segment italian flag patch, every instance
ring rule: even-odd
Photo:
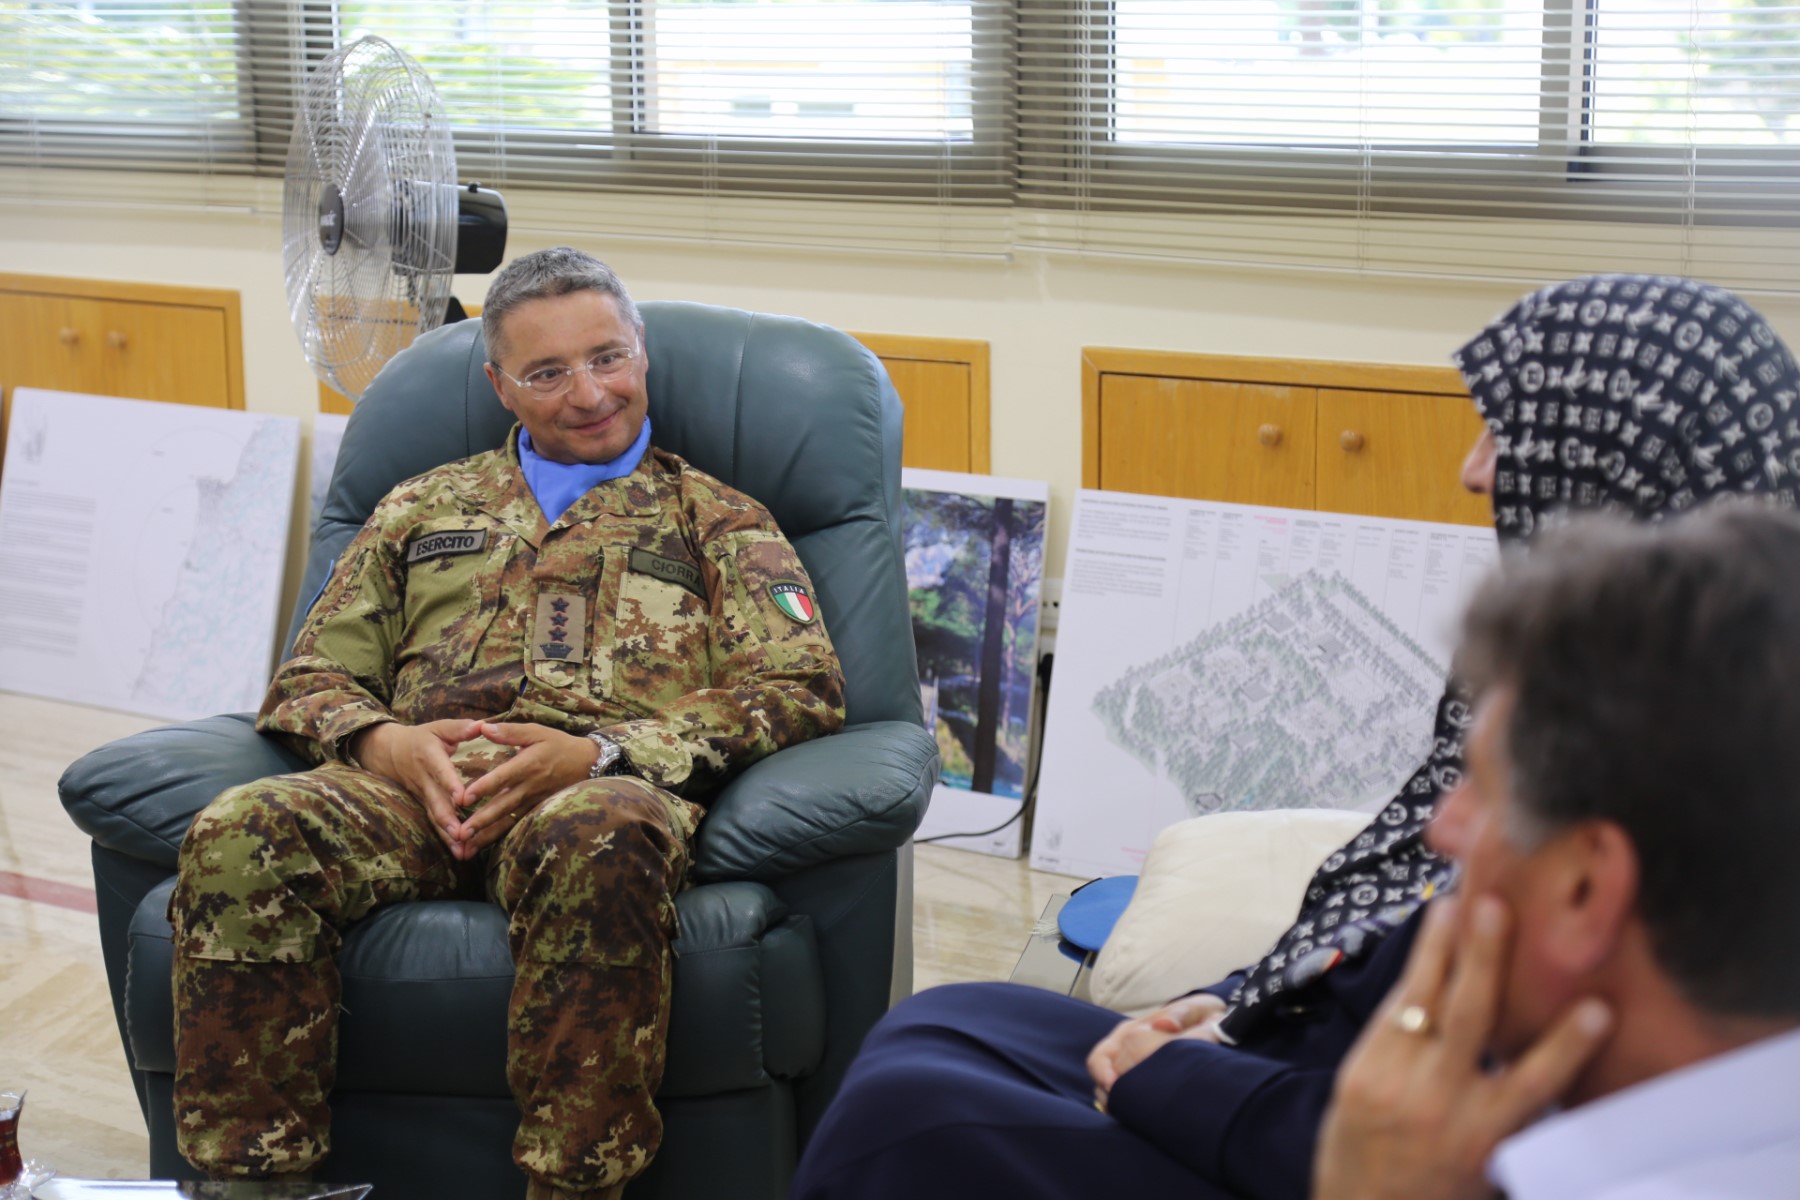
[[[770,584],[768,590],[777,606],[793,621],[808,625],[817,619],[817,609],[814,600],[803,585],[792,581],[781,581]]]

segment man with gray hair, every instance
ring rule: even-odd
[[[843,679],[799,558],[763,506],[651,444],[643,321],[616,273],[587,253],[561,247],[518,258],[493,280],[482,316],[489,381],[519,423],[504,446],[407,480],[387,495],[343,554],[272,683],[257,725],[313,759],[314,769],[227,790],[198,817],[183,844],[171,911],[176,943],[176,1115],[180,1152],[208,1176],[249,1178],[309,1174],[329,1151],[339,981],[333,954],[349,924],[392,902],[487,896],[507,910],[516,976],[508,1016],[508,1078],[522,1115],[513,1150],[531,1198],[616,1197],[658,1150],[662,1125],[652,1100],[664,1067],[675,907],[707,796],[734,772],[785,746],[837,731],[843,721]]]
[[[1435,902],[1402,976],[1341,1071],[1319,1146],[1314,1192],[1318,1200],[1429,1200],[1504,1194],[1514,1200],[1653,1200],[1793,1197],[1800,1183],[1800,874],[1793,865],[1800,813],[1800,518],[1790,512],[1732,504],[1653,529],[1596,522],[1553,532],[1484,587],[1469,613],[1459,666],[1480,693],[1462,781],[1439,808],[1427,837],[1461,872],[1456,901]]]

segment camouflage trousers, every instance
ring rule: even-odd
[[[340,985],[335,956],[345,929],[380,906],[400,901],[479,897],[482,890],[506,911],[516,976],[508,1011],[508,1082],[522,1112],[512,1154],[532,1180],[576,1192],[615,1187],[645,1168],[659,1147],[663,1126],[652,1101],[664,1069],[675,909],[701,809],[640,780],[621,776],[580,783],[551,795],[473,863],[458,864],[439,840],[424,809],[401,787],[352,766],[329,764],[308,772],[271,778],[225,792],[198,816],[181,847],[179,877],[169,910],[175,933],[176,1072],[174,1097],[180,1153],[213,1178],[309,1172],[329,1151]]]

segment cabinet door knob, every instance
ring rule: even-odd
[[[1283,431],[1280,426],[1272,424],[1264,424],[1259,427],[1257,434],[1258,441],[1265,447],[1273,448],[1279,445],[1283,437]]]
[[[63,327],[58,334],[58,339],[64,346],[75,346],[79,340],[79,334],[77,330],[71,327]]]
[[[107,333],[107,345],[116,350],[123,350],[128,344],[127,335],[122,331],[114,330]]]
[[[1340,448],[1349,453],[1358,453],[1364,448],[1365,442],[1364,435],[1354,430],[1344,430],[1340,435],[1339,440]]]

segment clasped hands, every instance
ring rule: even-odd
[[[415,726],[383,721],[355,734],[350,751],[358,765],[405,788],[424,807],[441,839],[458,861],[469,861],[502,836],[545,797],[588,778],[599,749],[590,739],[542,725],[446,719]],[[456,746],[479,737],[518,752],[475,779],[465,782],[451,758]]]
[[[1124,1020],[1093,1048],[1087,1059],[1087,1068],[1095,1084],[1095,1105],[1104,1110],[1111,1089],[1119,1077],[1168,1043],[1180,1039],[1219,1043],[1218,1024],[1227,1006],[1222,998],[1208,993],[1196,993],[1173,1001],[1147,1016]]]

